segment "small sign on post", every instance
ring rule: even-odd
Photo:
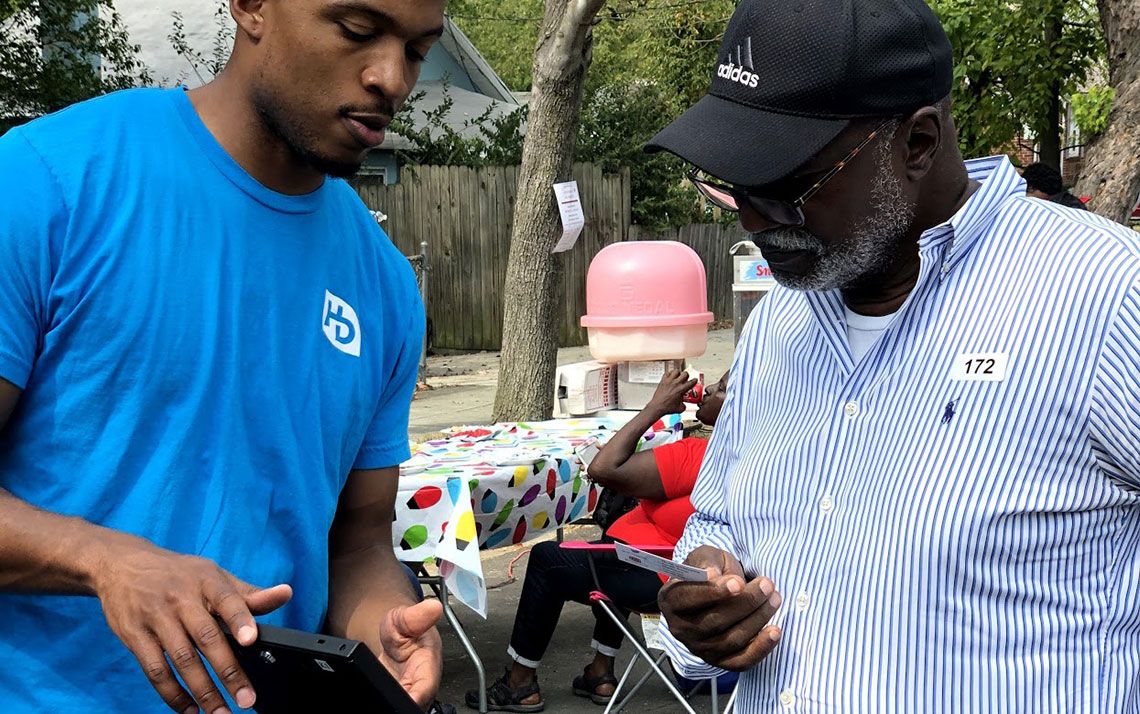
[[[554,184],[553,188],[556,195],[563,228],[562,236],[553,251],[554,253],[563,252],[571,249],[584,228],[585,220],[576,180],[570,182]]]
[[[770,290],[776,286],[776,281],[766,260],[759,256],[737,256],[734,260],[734,265],[736,272],[734,283],[734,287],[738,286],[746,290]]]

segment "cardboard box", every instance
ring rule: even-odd
[[[669,371],[686,369],[684,360],[660,360],[643,362],[624,362],[618,364],[617,387],[617,396],[618,408],[625,410],[641,410],[648,404],[665,373]]]
[[[555,418],[563,418],[571,416],[587,416],[597,412],[616,408],[618,403],[617,392],[617,366],[593,361],[589,361],[557,367],[555,382],[555,403],[554,414]]]

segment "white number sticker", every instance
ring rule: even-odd
[[[999,382],[1005,380],[1008,369],[1008,353],[965,353],[957,356],[952,369],[951,377],[952,381],[965,382]]]

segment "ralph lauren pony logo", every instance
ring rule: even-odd
[[[956,414],[957,399],[951,399],[945,406],[941,420],[941,424],[946,425],[950,424]]]

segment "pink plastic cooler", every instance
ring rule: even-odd
[[[590,351],[595,360],[606,363],[676,359],[682,359],[702,355],[707,349],[707,326],[713,319],[713,314],[707,310],[706,279],[703,263],[692,249],[681,243],[670,241],[632,241],[612,244],[602,249],[591,262],[587,277],[587,314],[581,318],[581,325],[588,330]]]

